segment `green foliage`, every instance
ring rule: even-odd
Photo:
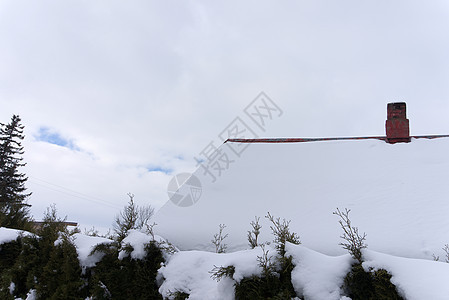
[[[26,192],[25,182],[29,179],[24,174],[19,172],[19,168],[25,166],[22,156],[24,152],[21,142],[24,138],[23,131],[24,126],[20,124],[21,118],[14,114],[10,123],[6,124],[0,123],[0,227],[4,227],[29,230],[31,218],[29,214],[29,205],[25,202],[31,194]]]
[[[350,271],[345,278],[344,283],[344,288],[349,296],[353,300],[402,300],[403,298],[396,292],[396,287],[390,282],[391,276],[385,269],[380,269],[376,271],[366,272],[360,263],[358,263],[353,265]]]
[[[153,227],[157,224],[149,224],[149,221],[153,214],[154,210],[150,206],[140,207],[134,203],[134,195],[129,192],[129,202],[116,218],[114,224],[115,242],[110,244],[98,244],[92,252],[100,252],[104,254],[103,258],[92,268],[86,271],[89,293],[96,299],[161,299],[156,282],[157,271],[164,261],[161,249],[167,249],[167,251],[175,251],[173,246],[169,243],[163,244],[151,242],[145,246],[146,256],[142,259],[134,260],[129,255],[121,260],[117,259],[121,250],[130,253],[134,250],[130,244],[121,245],[128,233],[132,229],[146,230],[147,233],[153,235]],[[92,228],[93,236],[99,234]]]
[[[353,259],[357,260],[357,263],[353,264],[350,271],[346,276],[344,282],[344,289],[351,299],[356,300],[398,300],[402,299],[398,294],[395,287],[390,281],[391,276],[387,271],[382,269],[375,271],[366,272],[362,266],[363,261],[362,250],[368,246],[365,243],[366,237],[366,233],[360,234],[357,227],[352,226],[349,216],[350,210],[340,211],[338,208],[332,213],[340,217],[339,223],[343,231],[343,235],[339,236],[345,241],[339,244],[349,252]]]
[[[11,268],[16,260],[20,254],[22,246],[22,237],[19,237],[19,238],[13,241],[6,243],[0,244],[0,270],[3,270]]]
[[[271,259],[274,257],[267,255],[269,254],[269,250],[265,250],[265,245],[261,245],[262,250],[263,252],[262,256],[257,256],[258,265],[262,268],[262,276],[264,277],[268,277],[276,273],[276,263]]]
[[[290,231],[289,226],[290,222],[283,219],[273,217],[269,212],[266,217],[272,224],[270,227],[274,236],[273,241],[275,243],[278,254],[274,256],[269,256],[269,250],[265,250],[265,245],[260,245],[263,252],[262,256],[257,257],[258,264],[262,271],[261,276],[254,276],[243,278],[240,282],[235,284],[235,293],[236,299],[290,299],[296,296],[291,280],[291,273],[294,267],[292,263],[292,258],[285,256],[285,246],[286,242],[290,242],[294,244],[300,244],[299,236],[295,233]],[[261,226],[258,223],[258,218],[250,224],[254,227],[252,232],[248,232],[248,239],[251,246],[257,244],[257,236],[259,235]]]
[[[145,206],[141,207],[134,203],[134,195],[128,192],[129,200],[128,205],[123,208],[125,209],[118,214],[115,218],[113,226],[117,241],[121,242],[127,235],[130,229],[143,229],[150,233],[149,231],[152,230],[152,226],[148,223],[150,219],[154,213],[154,209],[150,206]]]
[[[134,259],[129,255],[122,259],[118,258],[121,251],[130,253],[134,250],[131,245],[122,243],[118,238],[111,244],[98,244],[92,253],[102,252],[103,258],[94,267],[81,270],[72,237],[73,231],[69,232],[64,224],[65,219],[58,218],[55,206],[51,206],[45,213],[42,225],[36,228],[36,235],[19,236],[17,240],[0,245],[0,299],[11,300],[19,297],[24,298],[30,289],[36,290],[38,299],[85,299],[89,297],[93,299],[162,299],[157,286],[157,272],[164,260],[163,251],[177,251],[170,243],[151,242],[145,245],[145,256],[141,259]],[[294,267],[291,256],[286,256],[285,242],[300,243],[298,234],[290,232],[289,221],[274,218],[269,212],[267,218],[271,223],[271,229],[276,250],[270,253],[265,244],[260,244],[257,240],[261,228],[258,217],[251,223],[253,230],[248,234],[250,246],[261,247],[263,254],[257,257],[257,263],[261,270],[260,276],[247,277],[235,284],[235,299],[290,299],[296,296],[291,280],[291,273]],[[340,216],[340,224],[344,231],[343,239],[347,242],[340,244],[350,252],[357,261],[345,278],[343,289],[351,299],[375,300],[402,299],[391,282],[391,275],[384,269],[365,271],[362,266],[361,255],[366,234],[360,235],[349,219],[349,209],[342,213],[337,209],[336,214]],[[209,272],[212,278],[218,281],[224,277],[234,278],[235,266],[230,266],[216,266]],[[220,231],[214,237],[217,252],[224,252],[226,245],[222,242],[228,235],[223,233],[225,226],[220,223]],[[139,225],[139,212],[136,218],[122,219],[124,228],[132,229],[143,224],[151,229],[155,224],[148,226],[147,220]],[[177,291],[169,296],[175,299],[186,299],[190,296],[186,292]],[[130,198],[129,213],[138,211]],[[96,231],[92,228],[92,235],[98,235]],[[121,232],[126,236],[128,229]]]
[[[2,282],[2,288],[6,288],[12,282],[15,284],[14,295],[15,296],[24,298],[27,293],[30,289],[35,288],[36,283],[35,279],[38,275],[38,273],[42,267],[42,263],[43,257],[40,257],[39,244],[39,239],[35,236],[27,236],[22,238],[21,243],[21,249],[19,254],[10,268],[6,269],[2,272],[2,277],[8,280]]]
[[[53,204],[48,207],[44,213],[44,216],[41,224],[34,230],[36,234],[49,241],[55,241],[59,236],[59,232],[64,232],[68,233],[67,231],[67,227],[64,222],[66,221],[66,217],[62,219],[62,218],[58,217],[57,212],[56,206],[57,205]]]
[[[357,263],[352,266],[351,270],[344,279],[345,287],[347,290],[348,295],[354,300],[361,299],[369,299],[372,297],[373,293],[372,276],[367,272],[365,272],[361,264]]]
[[[83,285],[83,281],[81,279],[81,268],[78,261],[76,249],[75,247],[68,237],[64,236],[58,241],[56,246],[51,251],[49,259],[42,271],[37,288],[37,292],[40,299],[85,299],[81,295],[81,289]]]
[[[105,254],[101,261],[92,269],[91,288],[91,295],[96,299],[163,299],[158,292],[158,288],[156,282],[157,271],[164,261],[163,256],[161,251],[155,242],[151,242],[145,246],[146,255],[143,259],[135,260],[128,256],[119,261],[118,256],[120,249],[117,244],[107,245],[103,245],[95,250],[101,251]]]
[[[296,295],[291,279],[291,273],[294,267],[291,256],[287,257],[283,256],[285,257],[280,257],[280,263],[281,267],[279,273],[279,278],[281,285],[281,290],[282,294],[289,295],[294,298]]]
[[[235,267],[231,265],[231,266],[224,267],[222,266],[219,267],[214,265],[214,268],[210,271],[208,272],[212,275],[210,277],[218,282],[219,281],[224,277],[234,278],[233,277],[233,276],[235,272]]]
[[[243,278],[240,282],[235,284],[235,293],[236,299],[291,299],[297,296],[296,295],[291,280],[291,273],[293,266],[291,263],[291,258],[286,258],[286,263],[278,272],[266,273],[259,277],[254,275],[250,277]]]
[[[93,252],[100,252],[104,254],[103,259],[94,267],[81,270],[76,249],[72,241],[72,234],[80,231],[77,227],[74,231],[68,231],[63,219],[58,217],[56,209],[53,205],[45,211],[43,222],[34,228],[35,235],[21,236],[15,241],[0,245],[0,299],[26,298],[28,291],[32,289],[36,291],[37,299],[85,299],[92,296],[96,299],[161,299],[156,282],[157,271],[164,261],[161,247],[170,251],[176,251],[172,244],[151,242],[145,246],[146,256],[142,259],[134,260],[129,256],[119,261],[118,256],[120,251],[132,252],[133,248],[129,245],[124,245],[116,239],[112,244],[99,244]],[[132,198],[128,212],[133,213],[137,211],[136,218],[128,219],[119,219],[124,228],[122,237],[125,237],[129,229],[143,228],[147,223],[152,213],[151,209],[140,209],[133,204]],[[99,234],[92,228],[92,235]],[[126,212],[120,216],[127,216]]]
[[[284,286],[277,276],[273,274],[267,277],[262,277],[254,276],[243,278],[240,282],[235,284],[235,296],[236,300],[241,300],[274,299],[287,299],[289,300],[295,297],[295,293],[290,291],[289,289]]]
[[[375,299],[384,300],[401,300],[403,299],[398,293],[395,286],[391,282],[391,275],[387,271],[383,269],[379,269],[373,273],[373,284],[375,292]]]
[[[188,299],[189,295],[190,294],[184,293],[186,292],[177,291],[169,295],[174,299],[172,300],[183,300]]]
[[[21,251],[22,245],[22,239],[20,236],[18,239],[7,243],[0,244],[0,271],[1,269],[0,278],[0,299],[14,299],[10,292],[9,288],[12,281],[12,274],[8,270],[12,267],[19,256]]]
[[[82,281],[80,268],[76,250],[73,244],[70,240],[70,233],[67,231],[62,219],[58,218],[55,206],[51,206],[46,212],[44,216],[42,225],[36,229],[37,235],[30,235],[18,239],[14,249],[1,248],[9,252],[4,255],[16,257],[1,273],[2,279],[1,287],[3,292],[13,282],[15,286],[13,293],[14,297],[20,297],[24,298],[30,289],[35,289],[39,299],[84,299],[86,295],[81,292]],[[58,241],[55,246],[56,239]],[[16,249],[20,246],[20,250]]]

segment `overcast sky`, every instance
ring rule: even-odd
[[[25,160],[28,164],[23,170],[29,177],[27,187],[33,194],[29,199],[34,217],[40,220],[46,207],[55,202],[60,215],[87,227],[110,227],[114,216],[128,201],[127,192],[134,193],[136,202],[160,208],[168,199],[166,188],[171,177],[180,172],[194,172],[196,164],[195,157],[237,117],[244,117],[244,109],[263,90],[283,112],[280,117],[274,117],[259,136],[274,137],[316,137],[384,135],[387,102],[407,101],[411,134],[449,134],[449,2],[445,1],[248,1],[37,1],[1,0],[0,5],[0,122],[7,123],[13,114],[19,114],[25,126]]]

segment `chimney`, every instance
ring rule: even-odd
[[[387,106],[386,134],[386,141],[391,144],[403,142],[410,143],[409,126],[409,121],[406,117],[406,102],[397,102],[395,103],[389,103]]]

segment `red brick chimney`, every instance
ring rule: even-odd
[[[387,142],[392,144],[402,142],[410,143],[409,125],[409,121],[406,117],[406,102],[398,102],[396,103],[390,103],[387,105],[387,109],[386,132]]]

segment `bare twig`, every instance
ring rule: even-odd
[[[273,224],[270,227],[274,236],[274,242],[278,251],[281,256],[284,256],[285,252],[285,243],[288,242],[295,244],[300,244],[300,239],[298,235],[294,232],[290,232],[289,225],[291,221],[287,221],[283,218],[282,223],[279,217],[275,219],[268,211],[266,218]]]
[[[227,245],[223,243],[224,239],[228,237],[228,234],[223,234],[223,230],[227,227],[226,226],[225,224],[220,224],[219,227],[219,231],[216,235],[215,233],[214,236],[212,240],[210,241],[214,244],[216,251],[216,253],[225,253],[227,248]]]
[[[259,223],[260,218],[259,217],[255,217],[255,221],[251,221],[252,230],[250,231],[248,231],[248,236],[247,234],[249,244],[251,248],[254,248],[258,246],[258,235],[259,237],[261,227],[262,227]]]
[[[349,217],[350,209],[345,208],[345,211],[340,211],[338,208],[332,213],[340,217],[339,222],[344,233],[340,236],[345,242],[339,243],[344,249],[348,250],[352,257],[357,260],[361,263],[363,262],[362,257],[362,249],[367,248],[367,246],[365,243],[366,237],[366,233],[360,234],[357,227],[353,227]]]

